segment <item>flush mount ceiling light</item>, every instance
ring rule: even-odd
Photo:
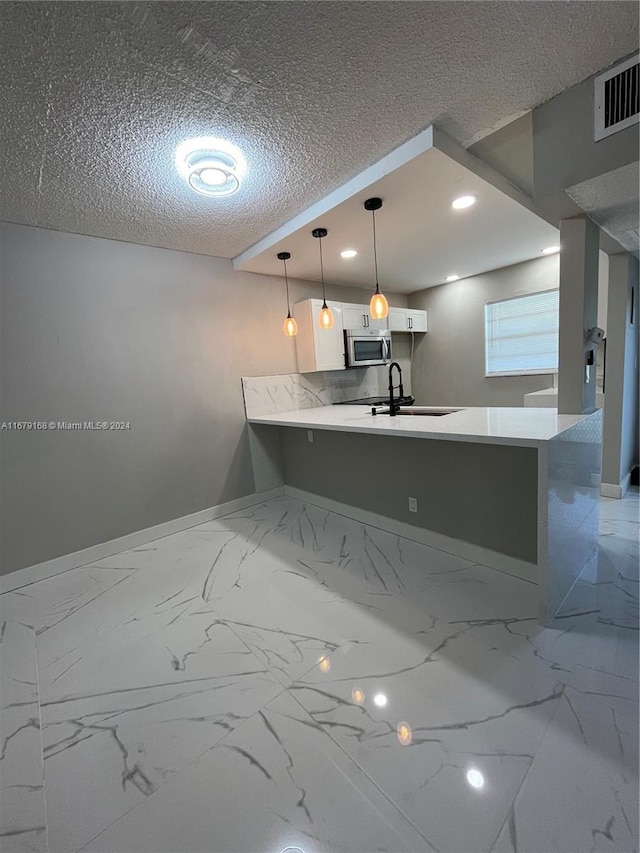
[[[485,781],[483,774],[478,770],[473,768],[469,769],[466,775],[467,781],[470,786],[476,789],[480,789],[484,787]]]
[[[385,319],[388,315],[388,303],[386,297],[380,292],[378,278],[376,235],[375,212],[382,207],[382,199],[376,197],[368,199],[364,203],[364,209],[372,212],[373,238],[374,266],[375,274],[375,291],[370,301],[370,308],[371,316],[376,319]]]
[[[175,160],[176,168],[192,189],[199,194],[214,197],[223,197],[231,195],[237,191],[246,172],[246,162],[240,151],[232,143],[213,137],[200,137],[185,141],[177,147]]]
[[[446,277],[446,282],[452,282],[456,281],[460,279],[460,276],[456,274],[453,274]]]
[[[560,251],[560,246],[549,246],[551,247],[547,247],[542,250],[542,254],[547,255],[549,255],[557,253]]]
[[[341,253],[341,257],[345,259],[350,259],[356,256],[359,253],[355,250],[351,249],[346,249],[348,250],[343,250]]]
[[[322,240],[328,233],[325,228],[317,228],[312,230],[312,235],[319,240],[319,245],[320,263],[322,287],[323,303],[321,310],[318,317],[318,322],[321,329],[327,330],[333,327],[334,323],[334,319],[332,311],[327,305],[325,291],[325,287],[323,265]]]
[[[451,206],[455,209],[464,209],[472,206],[476,201],[476,197],[472,195],[466,195],[457,198],[453,201]]]
[[[291,316],[289,291],[287,270],[286,261],[290,259],[291,256],[289,252],[282,251],[277,254],[278,259],[283,261],[286,289],[288,313],[283,326],[285,335],[292,337],[297,335],[297,324],[295,319]]]

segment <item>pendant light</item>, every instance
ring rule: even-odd
[[[288,313],[283,326],[285,335],[292,337],[297,335],[297,324],[295,319],[291,316],[289,290],[288,281],[286,261],[290,259],[291,256],[289,252],[284,252],[284,251],[277,254],[278,259],[283,261],[286,289]]]
[[[380,292],[378,278],[377,253],[375,215],[375,211],[382,207],[382,200],[376,197],[368,199],[364,203],[364,209],[372,212],[373,232],[373,244],[375,275],[375,280],[376,284],[375,291],[370,301],[370,312],[373,319],[385,319],[388,315],[388,302],[385,296]]]
[[[321,329],[327,330],[333,327],[334,323],[334,319],[332,311],[327,305],[325,291],[325,287],[323,266],[322,243],[322,238],[326,236],[328,232],[325,228],[317,228],[312,231],[312,235],[319,240],[320,265],[322,286],[323,304],[318,317],[318,323]]]

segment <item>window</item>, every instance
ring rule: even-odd
[[[551,373],[557,371],[558,364],[559,290],[556,289],[485,304],[485,371],[487,376]]]

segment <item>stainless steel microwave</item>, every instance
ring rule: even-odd
[[[345,350],[346,366],[351,368],[361,366],[384,365],[390,362],[392,357],[391,334],[388,330],[359,329],[357,330],[345,330]]]

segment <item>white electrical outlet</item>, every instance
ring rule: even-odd
[[[418,499],[415,497],[409,497],[408,500],[409,507],[409,511],[413,513],[417,513],[418,511]]]
[[[308,441],[309,443],[313,443],[314,439],[313,430],[308,430],[307,433]]]

